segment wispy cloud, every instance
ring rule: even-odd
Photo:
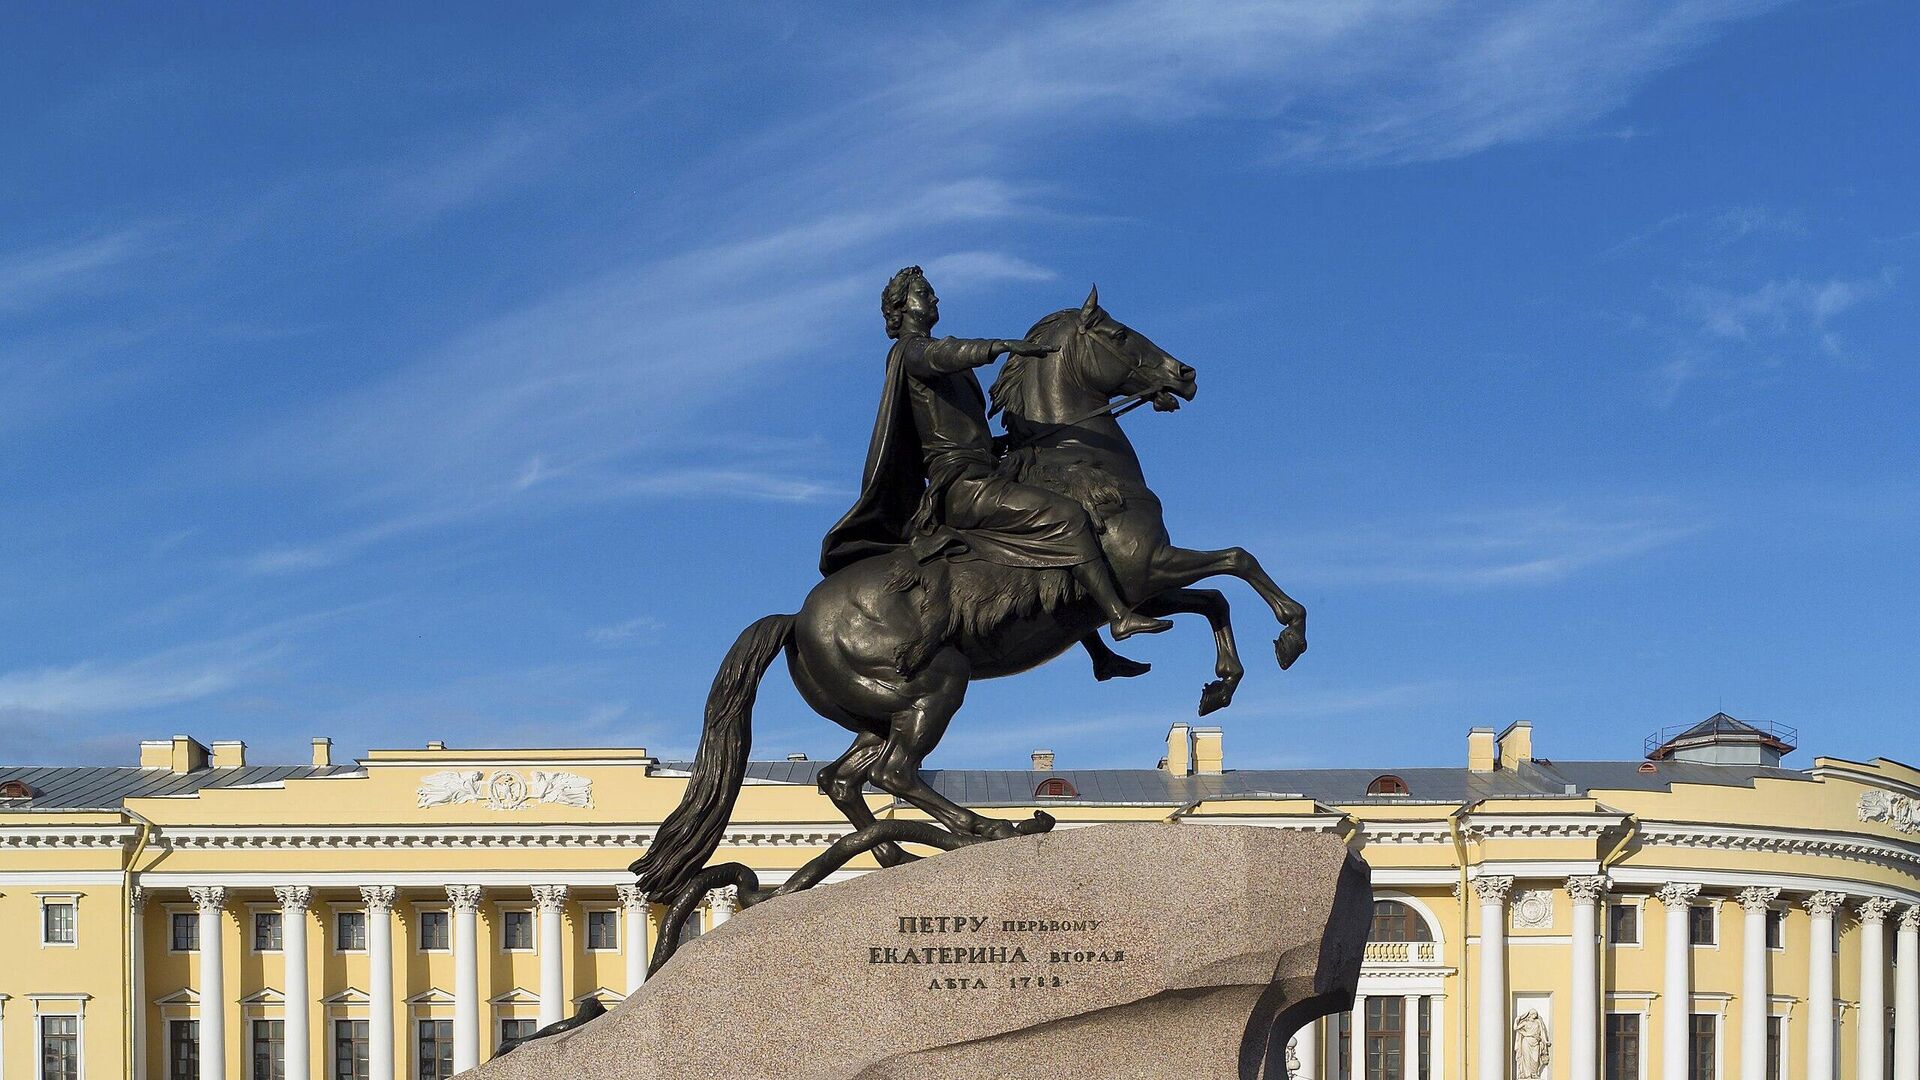
[[[114,284],[114,273],[156,251],[157,230],[149,225],[140,225],[60,243],[0,255],[0,314],[28,309],[63,293],[94,290]]]
[[[640,615],[620,622],[594,628],[588,632],[587,639],[597,645],[615,647],[652,639],[666,626],[663,621],[651,615]]]
[[[59,716],[130,712],[193,701],[230,691],[271,663],[280,652],[279,646],[248,639],[176,648],[128,660],[88,660],[68,665],[0,673],[0,714],[23,713]]]

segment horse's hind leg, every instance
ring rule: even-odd
[[[1216,645],[1216,680],[1204,686],[1197,715],[1204,716],[1228,705],[1244,675],[1244,668],[1238,655],[1230,617],[1230,606],[1224,594],[1214,589],[1183,588],[1155,595],[1140,605],[1140,611],[1158,616],[1181,614],[1199,614],[1207,619],[1212,629]]]
[[[877,821],[865,801],[863,790],[866,779],[885,744],[885,736],[877,732],[868,731],[859,733],[851,747],[837,759],[821,770],[818,780],[819,789],[834,803],[856,830],[872,825]],[[919,858],[890,842],[875,845],[871,851],[882,866],[892,866]]]

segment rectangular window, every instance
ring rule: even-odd
[[[446,951],[450,949],[450,930],[449,913],[443,910],[421,911],[419,918],[419,948],[424,951]]]
[[[1688,1054],[1688,1080],[1715,1080],[1715,1069],[1717,1057],[1717,1017],[1710,1014],[1693,1014],[1690,1018]]]
[[[73,1015],[44,1015],[39,1018],[41,1045],[41,1080],[79,1080],[79,1019]]]
[[[369,1047],[369,1020],[359,1020],[339,1019],[334,1022],[334,1059],[333,1080],[370,1080]]]
[[[1338,1080],[1352,1080],[1353,1074],[1351,1056],[1353,1013],[1349,1011],[1339,1014],[1338,1035],[1336,1042],[1337,1076]]]
[[[1711,904],[1691,905],[1688,910],[1688,920],[1690,944],[1697,946],[1711,946],[1716,944],[1716,906]]]
[[[1421,1077],[1431,1077],[1431,1013],[1432,999],[1423,996],[1418,1001],[1418,1059]]]
[[[270,952],[282,950],[283,917],[281,912],[254,912],[253,917],[253,950],[257,952]]]
[[[421,1019],[417,1023],[417,1070],[415,1075],[418,1080],[449,1080],[454,1074],[452,1020]]]
[[[1770,910],[1766,916],[1765,924],[1766,946],[1769,950],[1778,951],[1785,951],[1785,934],[1786,912]]]
[[[199,1053],[198,1022],[194,1020],[169,1020],[167,1028],[169,1080],[199,1080]]]
[[[251,1080],[286,1080],[286,1064],[284,1046],[284,1020],[255,1019],[251,1023],[251,1054],[253,1066]]]
[[[76,904],[70,900],[48,900],[43,903],[43,944],[54,945],[68,945],[76,943]]]
[[[511,1041],[528,1037],[536,1030],[537,1021],[532,1019],[501,1019],[500,1024],[500,1043],[504,1045]]]
[[[527,910],[510,910],[502,913],[501,941],[503,950],[533,950],[533,919],[532,912]]]
[[[1784,1017],[1768,1016],[1766,1023],[1766,1049],[1765,1080],[1786,1080],[1783,1069],[1784,1057]]]
[[[1365,1042],[1366,1072],[1364,1080],[1403,1080],[1403,1066],[1404,998],[1397,997],[1366,998],[1366,1023]]]
[[[1640,945],[1639,922],[1639,909],[1637,905],[1629,903],[1615,903],[1609,905],[1608,913],[1609,925],[1609,940],[1616,945]]]
[[[343,911],[336,914],[336,950],[344,952],[363,951],[367,948],[367,931],[366,914],[362,911]]]
[[[175,952],[196,952],[199,947],[199,922],[197,914],[186,912],[175,912],[170,914],[170,928],[171,950]]]
[[[618,913],[611,910],[587,911],[587,948],[592,951],[617,951],[619,947],[619,930]]]
[[[1606,1016],[1604,1056],[1604,1080],[1640,1080],[1641,1015],[1612,1013]]]

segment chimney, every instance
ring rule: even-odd
[[[139,766],[144,769],[172,769],[172,742],[168,740],[142,740],[140,744]]]
[[[209,752],[206,746],[186,735],[175,734],[169,743],[168,766],[173,773],[180,774],[191,773],[207,767]]]
[[[784,759],[789,762],[806,762],[810,759],[804,752],[788,753]]]
[[[1516,770],[1522,762],[1530,762],[1533,758],[1532,727],[1529,721],[1516,721],[1497,736],[1499,766],[1504,769]]]
[[[1494,771],[1497,753],[1495,735],[1491,728],[1472,728],[1469,734],[1468,757],[1468,770],[1474,773],[1489,773]]]
[[[212,743],[212,765],[217,768],[239,768],[245,766],[245,742],[237,740],[219,740]]]
[[[1031,752],[1031,767],[1033,771],[1050,772],[1054,770],[1055,755],[1051,749],[1037,749]]]
[[[446,745],[444,741],[438,740],[433,740],[426,743],[425,749],[428,751],[446,751]]]
[[[1195,772],[1201,775],[1220,775],[1223,771],[1223,733],[1219,727],[1193,729],[1193,767]]]
[[[1163,767],[1174,776],[1189,776],[1193,774],[1193,747],[1191,726],[1183,722],[1179,722],[1172,724],[1167,735],[1167,753]]]
[[[315,738],[311,740],[312,748],[311,764],[315,767],[327,767],[332,765],[331,744],[330,738]]]

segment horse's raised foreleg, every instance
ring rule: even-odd
[[[1213,551],[1166,547],[1156,553],[1149,571],[1149,594],[1185,587],[1200,579],[1223,574],[1240,578],[1253,588],[1269,606],[1285,630],[1275,641],[1276,657],[1282,669],[1288,668],[1306,648],[1306,611],[1303,605],[1289,596],[1269,577],[1255,557],[1245,549],[1237,546]]]
[[[1142,613],[1158,617],[1177,614],[1199,614],[1207,619],[1212,629],[1216,645],[1216,680],[1203,687],[1198,714],[1204,716],[1228,705],[1244,675],[1244,668],[1238,655],[1230,618],[1230,606],[1224,594],[1214,589],[1181,588],[1154,595],[1140,605]]]
[[[866,777],[876,762],[885,743],[885,737],[877,732],[861,732],[847,751],[820,771],[818,787],[837,807],[857,831],[875,824],[876,820],[863,794]],[[890,841],[874,844],[870,851],[883,867],[919,859]]]

